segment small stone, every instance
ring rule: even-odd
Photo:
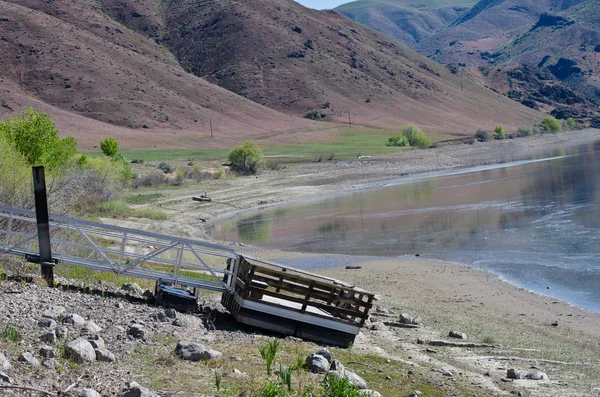
[[[240,378],[238,377],[243,377],[247,374],[235,368],[230,372],[226,374],[226,376],[231,377]]]
[[[340,371],[345,369],[345,368],[341,362],[339,360],[335,359],[331,362],[330,370],[335,371]]]
[[[139,324],[132,324],[128,329],[127,333],[133,337],[133,338],[140,339],[145,339],[147,335],[147,333],[146,329],[143,325]]]
[[[54,358],[49,358],[51,359],[44,360],[42,364],[45,367],[51,369],[55,369],[59,367],[60,365],[60,363]]]
[[[388,375],[384,378],[387,380],[392,380],[392,377]]]
[[[56,320],[64,313],[66,309],[64,307],[60,306],[51,306],[47,310],[46,309],[42,315],[43,317],[48,318],[55,320]]]
[[[91,344],[94,349],[105,349],[106,347],[103,338],[98,335],[94,335],[87,338],[88,342]]]
[[[382,396],[378,391],[372,390],[364,390],[361,394],[362,396],[369,397],[382,397]]]
[[[45,328],[55,329],[57,326],[57,322],[54,320],[50,318],[44,317],[38,322],[38,326]]]
[[[383,331],[388,330],[388,327],[381,321],[377,321],[379,322],[374,322],[369,328],[370,330],[377,331]]]
[[[330,364],[328,360],[324,357],[320,355],[316,354],[312,354],[306,358],[306,363],[307,367],[310,372],[315,373],[327,373],[330,368]]]
[[[179,315],[172,323],[172,325],[185,328],[196,329],[205,329],[204,325],[201,319],[197,317],[188,315]]]
[[[95,349],[96,356],[96,360],[102,362],[115,362],[116,358],[114,354],[108,350],[104,348],[99,348]]]
[[[68,337],[69,331],[67,327],[60,325],[58,325],[55,331],[57,339],[65,339]]]
[[[94,335],[99,334],[102,330],[102,328],[92,321],[88,321],[83,324],[82,331],[82,333],[85,333],[89,335]]]
[[[143,290],[137,283],[126,283],[121,286],[122,290],[136,296],[142,296],[144,292],[144,288]]]
[[[378,313],[389,314],[392,312],[389,309],[382,306],[376,306],[376,310],[374,310]]]
[[[324,357],[330,364],[332,361],[332,356],[330,351],[326,348],[323,348],[316,352],[316,354],[321,356]]]
[[[30,353],[28,352],[24,352],[19,356],[18,361],[27,363],[28,364],[36,367],[40,365],[39,361]]]
[[[169,309],[166,309],[164,313],[165,313],[166,316],[173,319],[177,318],[177,312],[176,310],[172,308],[167,308]]]
[[[63,323],[78,326],[83,326],[85,323],[85,319],[79,315],[75,313],[70,313],[63,317]]]
[[[48,358],[55,358],[57,357],[57,353],[55,349],[50,346],[49,346],[46,345],[41,347],[39,353],[41,357]]]
[[[1,381],[5,383],[13,383],[13,381],[6,373],[2,372],[0,372],[0,381]]]
[[[527,373],[525,376],[526,379],[535,380],[547,380],[549,379],[547,375],[543,372],[537,370]]]
[[[351,371],[345,369],[341,371],[330,371],[329,373],[339,378],[344,378],[344,377],[348,379],[349,383],[357,387],[362,390],[367,389],[367,385],[363,378]]]
[[[402,313],[399,318],[399,322],[403,324],[413,324],[413,318],[407,314],[403,313]]]
[[[464,333],[456,331],[450,331],[448,335],[453,338],[460,339],[467,339],[467,335]]]
[[[70,358],[77,362],[84,363],[91,363],[96,361],[96,354],[94,349],[90,343],[86,340],[82,338],[78,338],[68,343],[66,350]]]
[[[220,358],[222,355],[222,353],[207,347],[201,344],[187,341],[180,341],[175,348],[175,352],[181,359],[191,361],[201,361],[214,360]]]
[[[83,388],[81,389],[77,389],[76,394],[77,392],[77,397],[101,397],[101,396],[96,390],[87,388]]]
[[[507,376],[505,376],[509,379],[521,379],[521,374],[516,370],[512,368],[507,370]]]
[[[449,376],[450,377],[454,375],[453,371],[447,368],[440,368],[439,371],[441,373],[445,376]]]
[[[11,366],[10,362],[1,352],[0,354],[0,370],[9,370]]]
[[[123,309],[124,307],[124,305],[120,302],[116,302],[115,305],[115,307],[119,309]]]
[[[413,318],[412,324],[415,325],[420,325],[422,321],[422,320],[420,316],[416,316],[418,317]]]
[[[40,336],[40,340],[43,342],[51,344],[54,344],[56,340],[57,336],[54,330],[50,332],[48,332]]]
[[[552,326],[557,327],[559,325],[558,322],[559,321],[555,321],[551,323]]]
[[[148,389],[141,386],[136,382],[131,382],[128,388],[123,391],[122,393],[118,394],[118,397],[159,397],[156,393],[151,391]]]
[[[243,360],[240,357],[236,356],[230,356],[229,358],[231,361],[240,362]]]
[[[170,321],[166,315],[164,311],[160,310],[159,311],[152,313],[151,316],[150,316],[152,320],[160,322],[166,322]]]

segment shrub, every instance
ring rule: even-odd
[[[388,138],[388,143],[387,141],[386,146],[398,146],[402,147],[409,146],[409,143],[407,138],[403,135],[397,135]]]
[[[519,126],[517,130],[518,134],[521,136],[531,136],[533,133],[533,131],[531,127],[525,126]]]
[[[566,123],[569,128],[570,129],[571,129],[575,128],[577,124],[575,120],[571,117],[570,117],[566,119]]]
[[[499,140],[505,139],[506,136],[504,128],[502,126],[498,126],[495,128],[496,138],[497,139],[501,139]]]
[[[541,124],[542,127],[545,131],[555,133],[555,132],[559,132],[562,130],[560,122],[555,118],[551,116],[546,116],[543,120]]]
[[[238,146],[231,151],[228,156],[228,160],[236,171],[246,174],[256,174],[261,170],[264,164],[262,150],[255,145],[252,141],[247,141],[244,145]]]
[[[131,185],[134,188],[163,185],[167,183],[167,178],[164,174],[157,173],[151,174],[140,177],[133,180]]]
[[[430,147],[431,143],[429,139],[425,135],[416,125],[411,123],[406,126],[402,131],[402,135],[407,139],[410,146],[416,146],[422,148],[426,148]]]
[[[478,141],[483,142],[487,141],[489,137],[489,135],[487,131],[479,129],[475,134],[475,137]]]
[[[174,170],[173,169],[169,164],[165,162],[161,162],[158,166],[157,168],[161,170],[165,173],[170,173]]]
[[[304,114],[303,117],[306,118],[317,121],[321,121],[322,120],[322,116],[320,111],[316,109],[311,109]]]
[[[23,339],[21,334],[17,328],[8,325],[1,331],[0,332],[0,336],[5,339],[7,339],[11,341],[16,343],[21,341]]]
[[[113,157],[114,156],[118,153],[119,149],[119,145],[117,141],[113,138],[112,137],[108,137],[100,142],[100,147],[105,156],[109,157]]]

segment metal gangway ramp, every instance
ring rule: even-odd
[[[233,263],[238,261],[239,255],[229,247],[183,238],[71,218],[49,215],[49,221],[52,264],[78,266],[97,271],[113,272],[119,275],[155,280],[164,283],[219,292],[232,291],[232,272],[227,265],[228,259]],[[36,212],[12,207],[0,206],[0,253],[23,256],[30,262],[39,262],[39,245]]]

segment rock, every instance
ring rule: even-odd
[[[329,371],[330,365],[329,361],[324,357],[320,355],[316,354],[312,354],[307,357],[306,362],[307,367],[310,372],[315,373],[326,373]]]
[[[158,397],[158,395],[148,389],[141,386],[136,382],[131,382],[128,388],[123,391],[122,393],[118,394],[118,397]]]
[[[558,322],[559,321],[555,321],[551,323],[552,326],[557,327],[559,325]]]
[[[92,345],[86,340],[82,338],[78,338],[68,343],[66,349],[68,356],[72,359],[77,362],[84,363],[90,363],[95,362],[96,358],[96,354],[94,349]]]
[[[460,339],[467,339],[467,335],[464,333],[456,331],[450,331],[448,335],[449,335],[449,337]]]
[[[391,311],[389,309],[382,306],[376,306],[376,310],[374,310],[378,313],[389,314],[391,314]]]
[[[96,348],[95,351],[96,356],[96,360],[102,362],[115,362],[116,358],[114,354],[108,350],[104,348]]]
[[[516,370],[511,368],[507,370],[507,376],[505,376],[509,379],[521,379],[521,374]]]
[[[88,342],[91,344],[94,349],[105,349],[106,347],[103,338],[98,335],[94,335],[87,338]]]
[[[43,366],[50,369],[55,369],[59,367],[60,367],[60,363],[54,358],[49,358],[51,359],[44,360],[42,363]]]
[[[0,381],[6,383],[13,383],[13,381],[6,373],[2,372],[0,372]]]
[[[330,366],[330,370],[335,371],[340,371],[345,369],[345,368],[341,362],[338,360],[336,359],[332,361]]]
[[[414,325],[420,325],[422,321],[422,320],[420,316],[416,316],[418,317],[413,318],[412,323]]]
[[[413,318],[407,314],[403,313],[402,313],[399,318],[399,322],[403,324],[413,324]]]
[[[362,269],[362,266],[356,265],[347,265],[345,268],[345,269],[350,270],[357,270]]]
[[[225,376],[237,378],[243,377],[247,374],[235,368],[230,372],[225,374]]]
[[[159,311],[152,313],[151,316],[150,316],[152,320],[160,322],[167,322],[171,320],[166,316],[166,315],[164,311],[160,310]]]
[[[332,356],[330,351],[326,348],[323,348],[316,352],[316,354],[321,356],[324,357],[330,364],[332,361]]]
[[[38,326],[45,328],[55,329],[57,326],[57,322],[54,320],[53,319],[44,317],[38,322]]]
[[[179,315],[172,323],[172,325],[185,328],[200,329],[204,329],[204,325],[201,319],[197,317],[186,315]]]
[[[144,292],[144,288],[143,290],[137,283],[126,283],[121,286],[121,290],[122,290],[136,296],[142,296]]]
[[[96,390],[87,388],[80,388],[82,389],[77,389],[76,392],[77,397],[101,397],[101,396]]]
[[[55,331],[56,335],[57,338],[61,339],[65,339],[68,337],[69,331],[67,327],[59,325],[56,329]]]
[[[236,356],[231,356],[228,358],[232,361],[240,362],[243,360],[240,357]]]
[[[57,337],[55,331],[51,331],[51,332],[44,333],[44,334],[40,336],[40,340],[43,342],[51,344],[54,344],[56,340]]]
[[[55,349],[50,346],[49,346],[46,345],[41,347],[39,353],[41,357],[46,358],[55,358],[57,357],[57,353]]]
[[[449,376],[450,377],[454,375],[453,371],[447,368],[440,368],[438,371],[445,376]]]
[[[372,390],[364,390],[361,394],[362,396],[369,397],[382,397],[382,396],[378,391]]]
[[[83,324],[83,326],[81,332],[83,334],[91,335],[95,335],[99,334],[102,330],[102,328],[92,321],[88,321]]]
[[[52,306],[43,312],[42,317],[53,319],[53,320],[57,320],[66,310],[64,307],[60,306]]]
[[[40,365],[39,361],[30,353],[28,352],[24,352],[19,356],[18,361],[27,363],[28,364],[36,367]]]
[[[70,313],[63,317],[63,320],[62,320],[64,324],[69,324],[77,326],[83,326],[85,323],[85,319],[79,315],[75,313]]]
[[[11,366],[10,362],[1,352],[0,354],[0,370],[9,370]]]
[[[143,325],[139,324],[132,324],[128,329],[127,333],[133,337],[133,338],[140,339],[146,339],[147,335],[147,331],[145,327]]]
[[[330,371],[329,373],[339,378],[343,378],[346,377],[352,385],[356,386],[357,387],[362,390],[363,390],[367,389],[367,385],[363,378],[353,372],[346,369],[345,369],[341,371]]]
[[[202,361],[213,360],[217,359],[223,355],[219,352],[204,346],[204,345],[187,341],[180,341],[175,348],[175,352],[181,359],[191,361]]]
[[[164,311],[164,312],[166,316],[173,319],[177,318],[177,312],[176,310],[172,308],[169,308]]]
[[[371,330],[378,331],[384,331],[388,329],[388,328],[381,320],[370,325],[369,329]]]
[[[119,309],[123,309],[124,307],[124,305],[120,302],[116,302],[115,305],[115,307]]]
[[[526,379],[535,380],[549,380],[548,376],[545,373],[538,370],[536,370],[526,374],[525,377]]]

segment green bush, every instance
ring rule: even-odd
[[[556,132],[560,132],[562,129],[560,122],[555,118],[551,116],[546,116],[543,120],[541,124],[542,128],[546,131],[555,133]]]
[[[109,137],[99,142],[100,143],[100,147],[103,153],[108,157],[112,157],[116,155],[118,153],[119,149],[119,145],[117,141],[113,138]]]
[[[407,138],[403,135],[397,135],[388,138],[388,143],[387,141],[386,146],[398,146],[402,147],[409,146],[409,143]]]
[[[165,162],[161,162],[158,166],[157,168],[164,172],[165,173],[170,173],[174,170],[173,169],[169,164]]]
[[[262,150],[255,145],[252,141],[248,141],[243,145],[238,146],[231,151],[228,156],[228,160],[236,171],[246,174],[255,174],[259,172],[264,165],[264,162]]]
[[[308,111],[302,116],[305,118],[317,121],[321,121],[322,120],[322,116],[320,111],[316,109],[312,109]]]
[[[501,139],[499,140],[505,139],[506,136],[504,128],[502,126],[498,126],[495,128],[496,138],[497,139]]]
[[[566,119],[566,125],[571,129],[575,128],[577,124],[575,120],[571,117],[570,117]]]
[[[416,146],[422,148],[428,148],[432,145],[430,141],[425,135],[416,125],[411,123],[406,126],[402,131],[402,135],[407,139],[410,146]]]
[[[530,136],[533,134],[533,130],[531,127],[527,126],[519,126],[517,130],[519,135],[522,136]]]

